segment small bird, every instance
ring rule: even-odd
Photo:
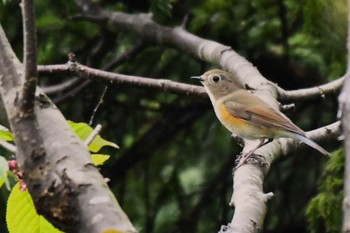
[[[306,136],[305,132],[297,126],[286,116],[281,112],[273,108],[267,103],[244,88],[231,73],[218,69],[208,71],[200,76],[190,77],[199,80],[203,85],[213,105],[216,116],[225,127],[232,133],[246,139],[259,139],[260,142],[258,146],[244,155],[239,164],[240,165],[259,148],[276,138],[292,138],[301,141],[325,155],[330,155],[327,151]]]

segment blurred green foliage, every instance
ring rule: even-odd
[[[318,193],[309,203],[306,209],[306,213],[308,220],[310,228],[310,232],[314,233],[322,231],[324,228],[326,232],[333,233],[341,232],[342,227],[342,214],[343,192],[344,182],[342,178],[344,174],[344,149],[340,149],[334,152],[324,168],[324,170],[318,181],[319,182]]]
[[[88,122],[103,90],[108,84],[108,90],[92,124],[100,123],[104,126],[101,136],[118,144],[122,148],[117,151],[105,148],[102,153],[113,155],[100,170],[107,177],[111,179],[110,186],[133,223],[143,232],[209,232],[217,231],[232,218],[233,210],[228,205],[232,190],[232,179],[231,174],[235,155],[239,153],[240,148],[216,119],[208,100],[187,96],[179,96],[163,91],[156,91],[138,87],[129,87],[107,83],[101,80],[93,80],[91,84],[74,93],[69,90],[51,96],[67,119],[77,122]],[[143,1],[131,0],[111,1],[95,1],[106,9],[134,14],[151,12],[158,23],[170,27],[182,25],[185,21],[187,30],[195,34],[230,46],[254,64],[266,78],[287,89],[295,89],[317,85],[338,78],[344,74],[347,54],[346,49],[347,8],[345,0],[253,0],[249,1],[239,0],[153,0]],[[197,60],[185,53],[159,45],[145,43],[133,52],[129,52],[140,42],[139,36],[102,24],[98,24],[77,18],[80,12],[72,1],[50,1],[36,0],[38,44],[38,60],[40,64],[62,64],[67,62],[67,52],[76,53],[78,62],[97,68],[127,74],[167,79],[194,84],[189,78],[215,66]],[[334,226],[339,226],[339,215],[334,214],[329,223],[324,223],[328,203],[341,200],[340,186],[326,186],[326,182],[341,181],[343,174],[325,172],[327,159],[322,158],[315,151],[307,150],[297,155],[274,164],[266,179],[265,192],[275,192],[275,196],[269,203],[264,232],[333,232]],[[332,122],[336,120],[337,95],[323,99],[296,103],[296,111],[289,115],[297,125],[306,130],[312,129]],[[22,58],[22,30],[19,0],[12,0],[0,5],[0,21],[18,57]],[[74,78],[69,76],[41,76],[40,86],[54,85]],[[3,213],[0,208],[0,232],[6,232]],[[0,206],[4,206],[6,199],[6,191],[1,190]],[[333,193],[325,199],[321,197],[324,192]],[[327,145],[327,149],[335,149],[340,145]],[[126,53],[130,53],[121,61],[117,60]],[[342,160],[335,166],[340,168]],[[110,65],[111,61],[118,61]]]

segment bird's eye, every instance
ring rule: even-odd
[[[216,82],[220,81],[221,80],[221,76],[219,75],[214,75],[212,78],[213,81]]]

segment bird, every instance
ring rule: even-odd
[[[242,84],[236,79],[234,75],[224,70],[218,69],[214,69],[206,72],[200,76],[196,76],[190,77],[200,81],[204,87],[210,99],[217,117],[223,126],[224,126],[232,133],[242,138],[250,140],[260,140],[260,142],[255,148],[243,155],[238,165],[242,165],[257,149],[278,138],[291,138],[300,141],[317,150],[324,155],[329,155],[329,152],[307,137],[304,131],[297,126],[285,115],[254,94],[246,90]]]

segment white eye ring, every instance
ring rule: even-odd
[[[219,75],[213,75],[212,80],[216,83],[221,80],[221,76]]]

